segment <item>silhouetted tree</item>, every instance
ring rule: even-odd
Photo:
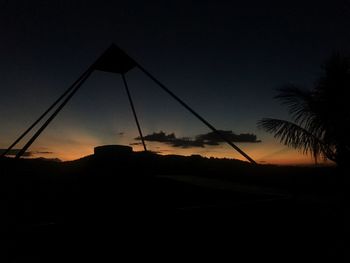
[[[349,160],[350,152],[350,96],[350,58],[342,56],[338,54],[333,54],[322,67],[323,71],[322,75],[311,90],[304,90],[293,85],[286,86],[278,90],[279,94],[275,97],[288,107],[292,121],[268,118],[264,118],[258,122],[258,126],[273,134],[275,138],[279,138],[281,143],[297,149],[301,149],[303,153],[311,153],[316,159],[320,157],[334,161],[338,166],[342,166]]]

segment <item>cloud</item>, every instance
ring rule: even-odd
[[[165,143],[170,145],[174,147],[180,147],[184,148],[195,147],[204,147],[204,145],[203,144],[196,141],[192,140],[189,138],[176,138],[175,134],[174,133],[166,134],[165,132],[161,131],[158,133],[154,132],[154,133],[144,136],[144,140],[146,141],[157,142]],[[134,139],[137,140],[142,140],[140,139],[142,138],[138,137]]]
[[[176,140],[178,140],[177,139],[174,133],[168,134],[168,136],[165,132],[161,131],[158,133],[155,132],[152,134],[144,136],[144,140],[151,141],[159,142],[163,142],[167,143],[168,142],[172,142]],[[136,140],[140,140],[142,138],[138,137],[137,136]]]
[[[55,152],[49,151],[35,151],[31,153],[35,154],[52,154]]]
[[[250,143],[254,143],[261,142],[261,140],[257,140],[257,136],[253,134],[247,133],[235,134],[234,132],[230,131],[219,130],[219,132],[232,142]],[[209,132],[209,133],[198,135],[196,136],[196,140],[201,141],[208,145],[217,145],[221,143],[226,142],[223,139],[213,132]]]
[[[161,131],[158,133],[154,132],[154,133],[144,136],[144,140],[146,141],[157,142],[165,143],[170,145],[174,147],[180,147],[184,148],[195,147],[204,147],[204,144],[200,142],[185,137],[181,138],[176,138],[175,134],[174,133],[166,134],[165,132]],[[137,140],[142,140],[140,139],[142,138],[138,137],[134,139]]]
[[[174,147],[189,148],[195,147],[199,147],[203,148],[207,145],[208,146],[218,145],[225,142],[225,141],[218,136],[213,132],[211,132],[204,134],[195,135],[195,139],[188,137],[177,138],[175,133],[166,134],[165,132],[161,131],[159,133],[155,132],[151,134],[144,136],[145,141],[166,143]],[[222,131],[218,131],[221,133],[232,142],[242,142],[257,143],[262,141],[257,140],[257,136],[253,134],[247,133],[240,134],[236,134],[231,131]],[[142,140],[138,136],[135,140]]]
[[[16,156],[19,152],[22,149],[12,149],[5,155],[8,156]],[[32,152],[26,152],[21,156],[25,157],[29,157],[33,155]],[[0,149],[0,154],[1,154],[7,150],[8,149]]]
[[[130,146],[142,145],[142,143],[141,142],[138,142],[134,143],[129,143]],[[135,139],[136,139],[136,138],[135,137]]]
[[[185,137],[183,138],[176,139],[171,143],[173,147],[189,148],[196,147],[205,147],[204,143],[202,141],[194,140]]]

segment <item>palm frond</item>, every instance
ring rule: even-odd
[[[280,93],[274,97],[280,100],[282,104],[288,106],[291,117],[294,123],[301,127],[302,127],[310,133],[320,139],[324,139],[325,125],[326,124],[324,111],[325,112],[324,106],[325,105],[321,104],[314,91],[305,90],[293,85],[289,85],[279,89]]]
[[[264,118],[258,122],[258,127],[262,128],[268,132],[273,133],[275,138],[279,139],[281,143],[285,144],[286,146],[301,150],[305,154],[311,153],[316,160],[320,157],[327,158],[330,151],[321,139],[317,137],[304,128],[294,123],[284,120],[268,118]]]
[[[301,125],[306,122],[315,117],[314,116],[314,103],[312,91],[304,90],[294,85],[288,85],[278,89],[279,94],[275,96],[281,103],[285,105],[289,108],[289,112],[294,122]]]

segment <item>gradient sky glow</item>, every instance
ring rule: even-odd
[[[270,135],[256,128],[256,122],[263,117],[288,118],[286,110],[273,99],[277,88],[284,84],[293,83],[310,88],[321,72],[320,65],[334,50],[349,54],[350,48],[350,6],[348,1],[247,1],[240,3],[233,1],[112,1],[38,1],[0,0],[0,89],[1,93],[0,114],[0,149],[5,148],[47,108],[111,43],[115,42],[203,116],[219,129],[232,130],[236,133],[255,133],[263,143],[243,143],[237,144],[257,161],[263,163],[294,164],[313,163],[312,158],[293,150],[288,150]],[[63,160],[75,159],[93,152],[93,147],[104,144],[131,144],[137,133],[120,75],[95,71],[81,89],[30,149],[36,156],[57,157]],[[144,134],[162,131],[173,133],[178,137],[191,137],[208,132],[204,126],[142,74],[139,70],[133,69],[127,75]],[[159,143],[150,143],[150,149],[165,154],[199,155],[243,159],[228,146],[182,149]],[[134,150],[141,150],[140,146],[134,146]]]

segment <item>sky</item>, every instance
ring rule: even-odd
[[[287,110],[274,99],[278,87],[293,83],[309,89],[321,74],[321,65],[335,50],[349,55],[350,47],[350,1],[138,1],[134,0],[124,1],[36,1],[0,0],[0,99],[0,149],[5,149],[81,75],[111,43],[115,43],[217,128],[237,134],[245,133],[254,134],[259,142],[237,142],[238,146],[259,163],[292,164],[303,164],[312,163],[313,159],[295,150],[288,149],[266,132],[257,128],[257,121],[265,117],[289,119]],[[106,144],[132,145],[135,150],[143,150],[136,139],[138,134],[120,75],[95,71],[73,98],[29,149],[32,155],[65,160],[75,159],[92,153],[95,146]],[[126,74],[144,135],[156,133],[174,134],[178,138],[191,138],[211,132],[207,128],[137,69],[133,69]],[[208,156],[245,159],[229,147],[221,143],[202,147],[179,147],[159,141],[147,141],[148,148],[162,154],[198,154]]]

